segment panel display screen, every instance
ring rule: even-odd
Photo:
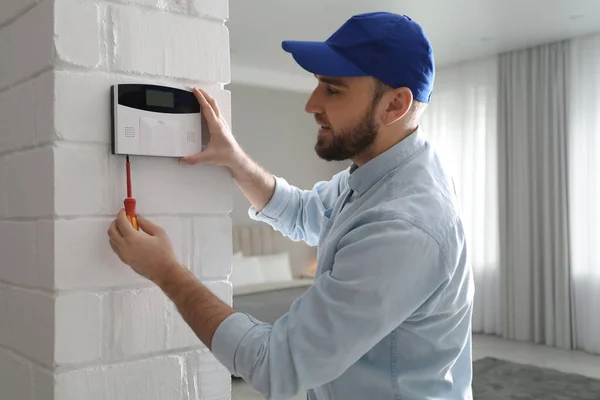
[[[164,107],[169,108],[174,108],[175,104],[174,93],[165,91],[153,90],[148,89],[146,92],[146,102],[148,106]]]
[[[116,99],[111,93],[111,98],[113,102],[116,100],[118,105],[124,106],[138,110],[171,114],[196,114],[201,112],[199,103],[194,94],[190,91],[172,87],[144,84],[120,84],[111,87],[111,91],[115,89]]]

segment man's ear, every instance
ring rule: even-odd
[[[382,118],[382,123],[387,126],[391,125],[404,117],[408,113],[412,106],[413,100],[413,96],[411,90],[407,88],[398,88],[387,93],[388,98],[389,98],[386,110],[384,112]]]

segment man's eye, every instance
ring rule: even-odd
[[[331,87],[327,87],[327,92],[330,94],[336,94],[340,92],[336,90]]]

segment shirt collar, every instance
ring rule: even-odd
[[[403,164],[416,152],[423,146],[425,142],[421,134],[419,129],[418,129],[410,135],[381,154],[359,167],[354,163],[350,168],[350,174],[348,182],[350,188],[360,196],[373,186],[377,182],[395,168]]]

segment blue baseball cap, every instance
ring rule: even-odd
[[[435,73],[433,51],[431,45],[422,28],[408,16],[385,12],[373,12],[353,16],[324,42],[287,40],[282,42],[282,48],[291,54],[300,66],[313,74],[336,77],[371,76],[380,80],[394,88],[407,87],[412,91],[414,99],[425,103],[429,103],[433,87]]]

